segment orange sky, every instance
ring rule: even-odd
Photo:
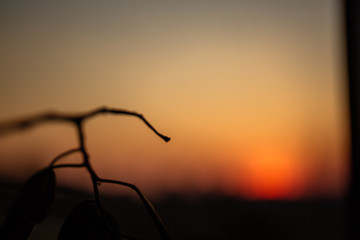
[[[6,120],[50,109],[69,112],[85,111],[104,105],[142,112],[157,129],[173,139],[166,145],[135,118],[116,116],[100,117],[90,121],[86,126],[87,141],[93,164],[101,176],[133,182],[141,187],[149,196],[169,192],[200,192],[219,191],[229,194],[262,199],[292,198],[317,195],[342,196],[346,186],[348,132],[344,78],[342,63],[343,59],[339,2],[330,0],[314,1],[295,0],[217,1],[188,0],[176,2],[158,1],[111,1],[100,3],[96,1],[62,1],[58,3],[38,2],[0,3],[0,108],[0,120]],[[27,131],[0,138],[0,176],[23,178],[47,163],[59,153],[77,145],[74,131],[70,126],[48,124]],[[77,172],[61,170],[59,182],[73,185]],[[86,182],[81,179],[77,185],[82,186]],[[71,160],[76,161],[79,156],[75,155]]]

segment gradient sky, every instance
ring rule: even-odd
[[[203,193],[214,191],[251,198],[291,198],[303,196],[342,196],[346,187],[348,160],[348,133],[346,95],[344,80],[340,2],[333,0],[248,0],[116,1],[40,1],[0,1],[0,120],[8,120],[48,110],[71,112],[86,111],[103,105],[134,110],[143,114],[161,132],[173,138],[166,145],[135,118],[118,116],[99,117],[86,124],[87,143],[93,165],[101,176],[135,183],[150,195],[172,192]],[[27,131],[0,138],[0,176],[25,179],[32,172],[47,164],[56,155],[70,148],[77,146],[75,132],[70,126],[59,124],[46,124]],[[60,170],[58,181],[68,185],[82,186],[87,182],[74,171]],[[79,156],[75,155],[67,161],[78,161]]]

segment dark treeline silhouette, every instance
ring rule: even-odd
[[[195,240],[236,239],[251,240],[265,239],[288,240],[319,239],[336,240],[342,240],[346,238],[344,201],[332,199],[286,201],[251,201],[215,194],[201,195],[187,198],[182,195],[171,194],[152,202],[165,222],[172,239],[178,240],[184,239]],[[141,203],[134,197],[119,196],[117,197],[104,195],[102,199],[105,210],[111,209],[111,214],[115,217],[121,232],[139,239],[162,239],[159,235]],[[62,187],[58,187],[56,196],[47,219],[36,228],[32,234],[33,239],[56,239],[62,222],[71,211],[81,200],[91,197],[91,193]],[[8,187],[0,183],[0,213],[4,213],[16,194],[15,185]]]

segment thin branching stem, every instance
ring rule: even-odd
[[[57,164],[59,165],[54,165],[50,167],[54,169],[61,168],[67,168],[72,167],[76,168],[85,167],[85,165],[83,164]]]
[[[80,148],[74,148],[76,149],[71,149],[67,151],[60,154],[53,159],[50,165],[51,166],[53,166],[56,162],[62,158],[67,156],[76,152],[79,152],[80,150]]]
[[[87,169],[90,175],[92,182],[94,193],[95,200],[101,216],[102,216],[102,218],[106,220],[106,217],[101,203],[99,191],[97,182],[99,178],[94,170],[91,165],[89,160],[89,156],[86,149],[85,144],[83,126],[83,119],[80,119],[75,122],[77,130],[79,142],[79,145],[80,151],[83,157],[83,163]]]
[[[92,118],[93,117],[100,114],[104,114],[127,115],[134,116],[138,118],[144,122],[153,132],[165,141],[168,142],[170,138],[160,133],[140,114],[133,111],[103,107],[81,114],[62,114],[54,112],[50,112],[29,117],[21,120],[17,120],[3,123],[0,123],[0,135],[3,135],[15,131],[29,128],[35,125],[45,122],[52,122],[56,121],[61,122],[70,122],[74,123],[74,122]]]
[[[122,185],[128,187],[136,192],[145,206],[150,216],[155,224],[163,239],[170,240],[170,236],[169,236],[164,224],[153,206],[148,198],[141,192],[139,188],[132,184],[126,182],[114,180],[104,179],[98,179],[98,182],[100,182],[116,184]]]
[[[159,231],[163,239],[169,240],[170,238],[166,230],[164,225],[150,201],[141,192],[135,185],[124,182],[99,178],[91,165],[86,147],[83,126],[84,121],[100,114],[106,114],[104,113],[114,114],[134,116],[143,121],[152,131],[166,142],[170,141],[170,138],[159,133],[141,114],[135,112],[119,109],[115,109],[102,107],[89,112],[81,114],[61,114],[52,112],[38,115],[21,120],[9,122],[10,123],[0,123],[0,136],[17,130],[26,129],[44,122],[68,122],[74,124],[76,128],[79,142],[79,147],[74,149],[69,150],[61,154],[54,158],[49,167],[55,168],[76,167],[76,168],[85,167],[88,171],[90,175],[93,187],[95,200],[101,216],[108,224],[100,199],[100,196],[98,186],[101,182],[104,182],[123,185],[133,189],[138,195],[144,204],[151,217]],[[80,152],[84,162],[80,164],[62,164],[54,165],[58,160],[75,152]]]

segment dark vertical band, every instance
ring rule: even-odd
[[[345,20],[346,46],[347,67],[349,99],[351,136],[351,160],[349,182],[347,209],[348,229],[349,239],[353,240],[360,239],[360,230],[357,219],[360,219],[360,213],[359,209],[360,201],[359,194],[360,188],[360,144],[360,75],[360,50],[359,46],[360,42],[360,0],[344,0]]]

